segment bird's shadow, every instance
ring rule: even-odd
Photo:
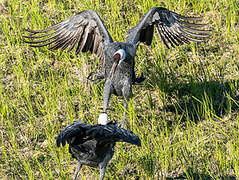
[[[211,176],[206,172],[197,172],[191,168],[189,167],[186,171],[181,174],[180,174],[175,177],[167,177],[164,179],[169,180],[178,180],[182,179],[180,180],[187,179],[193,179],[198,180],[196,179],[204,180],[208,180],[215,179],[211,177],[213,176]],[[236,176],[230,175],[226,176],[221,176],[220,179],[229,180],[236,180]]]
[[[186,120],[188,117],[197,123],[197,122],[204,118],[208,114],[219,117],[222,117],[227,114],[233,112],[237,111],[239,108],[239,91],[238,93],[239,81],[237,80],[228,80],[226,81],[219,78],[216,80],[207,80],[201,77],[196,75],[192,76],[188,75],[183,77],[179,77],[173,73],[165,73],[163,69],[157,69],[156,72],[146,74],[149,76],[146,79],[145,87],[150,90],[157,88],[166,94],[166,102],[163,106],[161,110],[165,112],[177,113],[178,115],[183,116],[182,121]]]
[[[215,179],[215,177],[213,177],[213,174],[210,174],[206,171],[208,170],[201,170],[199,173],[199,170],[197,168],[190,166],[185,169],[179,169],[172,172],[166,175],[162,172],[158,170],[157,163],[158,162],[157,157],[152,154],[147,154],[138,159],[138,162],[144,172],[146,176],[147,177],[151,177],[151,179],[163,179],[170,180],[183,179],[208,180]],[[219,175],[221,176],[217,178],[228,180],[234,180],[236,179],[236,175],[228,174],[224,175]]]
[[[205,116],[210,115],[215,115],[219,117],[222,117],[228,113],[238,110],[239,106],[238,106],[237,102],[239,102],[239,97],[236,92],[233,92],[232,84],[238,86],[239,84],[235,79],[231,81],[224,82],[214,81],[210,81],[191,83],[183,83],[176,89],[170,89],[169,95],[176,91],[178,101],[176,104],[172,104],[164,106],[164,110],[176,113],[177,108],[177,113],[182,114],[186,112],[186,116],[188,116],[196,122],[200,121],[200,119],[205,119]]]

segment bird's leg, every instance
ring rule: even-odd
[[[126,119],[126,112],[128,105],[128,101],[126,98],[124,101],[124,110],[123,114],[122,127],[124,127]],[[126,123],[127,129],[129,126],[128,122],[127,121]]]
[[[74,180],[78,179],[77,178],[77,176],[82,166],[83,165],[79,162],[78,162],[75,172],[74,176]]]
[[[100,180],[103,180],[105,175],[106,170],[106,166],[102,166],[104,167],[100,167]]]
[[[132,96],[132,86],[130,82],[129,81],[125,81],[124,86],[122,90],[122,91],[124,98],[124,110],[122,124],[121,124],[123,128],[124,126],[126,121],[126,125],[128,129],[129,127],[129,125],[127,121],[126,120],[126,112],[128,105],[128,101],[129,103],[130,96]]]
[[[103,100],[104,112],[106,112],[108,108],[109,100],[111,96],[112,92],[112,88],[111,81],[109,78],[108,81],[107,79],[104,86],[103,95]]]

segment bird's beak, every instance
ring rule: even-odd
[[[118,66],[124,61],[122,60],[120,60],[118,64]]]
[[[115,72],[118,65],[118,63],[116,62],[114,62],[110,73],[110,77],[111,81],[113,78],[113,76]]]

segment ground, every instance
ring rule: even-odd
[[[235,179],[239,177],[239,133],[238,129],[239,121],[238,113],[239,103],[238,79],[239,71],[239,2],[235,0],[190,0],[142,1],[138,0],[122,1],[95,1],[63,0],[59,1],[51,0],[1,0],[0,8],[0,106],[0,179],[71,179],[74,171],[72,167],[76,164],[76,160],[72,159],[66,147],[57,148],[55,140],[60,131],[72,121],[77,120],[93,124],[97,123],[98,114],[102,112],[102,94],[104,82],[93,84],[85,80],[90,71],[96,71],[99,63],[97,57],[88,53],[83,53],[76,57],[73,53],[46,50],[48,48],[30,48],[23,40],[22,36],[27,34],[24,29],[43,29],[87,9],[93,9],[100,15],[114,40],[124,41],[127,33],[151,7],[161,6],[184,15],[204,16],[203,23],[208,23],[205,28],[212,31],[211,36],[207,41],[200,43],[193,43],[175,48],[167,49],[160,40],[156,32],[151,46],[141,45],[137,53],[136,65],[137,75],[143,73],[146,78],[144,84],[133,86],[133,94],[126,117],[132,131],[140,137],[143,147],[136,147],[125,143],[117,144],[115,154],[106,171],[106,179]],[[110,103],[111,109],[109,116],[113,120],[121,121],[123,112],[122,97],[113,96]],[[81,171],[83,179],[93,179],[99,176],[99,169],[83,167]]]

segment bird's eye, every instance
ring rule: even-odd
[[[117,53],[115,54],[114,54],[113,58],[116,60],[120,60],[120,55],[121,54]]]

